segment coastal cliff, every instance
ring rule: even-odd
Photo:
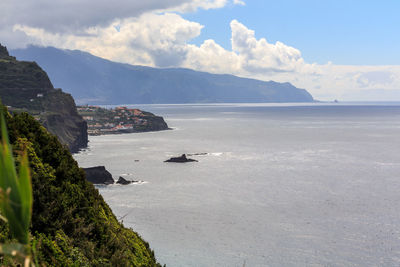
[[[68,146],[71,152],[76,152],[81,148],[86,147],[88,142],[87,129],[87,125],[83,118],[78,114],[74,100],[71,95],[65,93],[60,89],[55,89],[47,75],[36,62],[17,61],[14,57],[10,56],[6,48],[0,44],[0,98],[3,104],[8,105],[10,112],[20,112],[25,111],[31,114],[45,126],[51,133],[56,135],[62,143]]]

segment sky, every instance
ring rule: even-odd
[[[302,0],[282,0],[278,1],[260,0],[150,0],[144,1],[122,0],[99,0],[95,1],[73,0],[1,0],[0,5],[0,42],[10,48],[21,48],[31,44],[66,49],[78,49],[113,61],[164,68],[181,67],[214,73],[225,73],[268,81],[289,82],[300,88],[307,89],[317,100],[370,101],[400,101],[400,2],[396,0],[373,1],[369,0]]]

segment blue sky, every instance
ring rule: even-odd
[[[205,26],[200,36],[191,42],[198,44],[202,43],[205,39],[213,39],[227,50],[231,48],[230,40],[231,36],[229,24],[234,18],[253,30],[258,38],[264,37],[270,42],[280,41],[288,45],[295,47],[301,51],[304,58],[309,62],[316,62],[320,64],[324,64],[330,61],[335,64],[356,65],[400,65],[400,1],[396,0],[370,1],[338,0],[334,1],[312,0],[297,1],[293,0],[268,1],[254,0],[247,0],[245,6],[231,4],[222,9],[202,10],[192,13],[184,14],[183,17],[189,20],[198,22]]]

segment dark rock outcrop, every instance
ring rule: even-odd
[[[18,61],[13,57],[8,55],[6,47],[0,45],[0,97],[3,103],[8,106],[11,112],[18,112],[25,111],[31,114],[45,126],[49,132],[55,135],[59,138],[60,142],[68,146],[71,152],[76,152],[81,148],[86,147],[88,142],[87,125],[83,118],[78,114],[74,100],[71,95],[65,93],[60,89],[55,89],[47,75],[35,62]]]
[[[4,45],[3,47],[0,43],[0,59],[7,60],[15,60],[15,57],[11,57],[8,52],[7,48]]]
[[[179,163],[194,162],[198,162],[197,160],[191,159],[186,157],[186,154],[183,154],[179,157],[173,157],[163,162],[172,162]]]
[[[114,184],[114,180],[112,177],[111,173],[106,170],[104,166],[95,166],[97,167],[83,168],[86,174],[86,179],[90,182],[94,184],[106,184],[106,185],[110,184]]]
[[[148,123],[146,127],[142,130],[145,131],[159,131],[166,130],[170,129],[165,121],[163,117],[154,115],[153,113],[143,111],[144,117],[142,118],[146,119],[147,123]]]
[[[131,181],[127,180],[124,178],[120,176],[117,182],[116,182],[117,184],[126,185],[134,182],[136,181]]]

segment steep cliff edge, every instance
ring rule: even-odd
[[[87,132],[87,124],[78,113],[76,107],[74,100],[71,95],[54,88],[46,73],[34,62],[17,61],[14,57],[10,56],[6,48],[0,44],[0,99],[13,112],[26,111],[32,115],[44,125],[49,131],[57,136],[62,143],[68,146],[71,152],[76,152],[81,148],[87,146],[88,139]]]

